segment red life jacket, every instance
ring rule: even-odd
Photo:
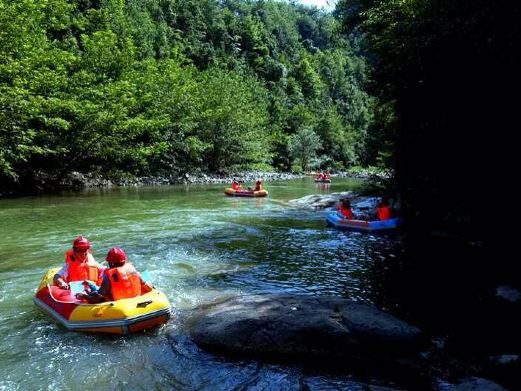
[[[95,262],[94,258],[91,253],[87,253],[87,258],[85,262],[81,262],[75,259],[74,252],[72,249],[65,252],[65,261],[67,264],[67,271],[68,275],[67,278],[68,282],[75,281],[90,280],[94,282],[99,285],[101,283],[99,270],[99,266]]]
[[[353,219],[353,214],[351,208],[346,208],[341,205],[340,206],[338,209],[343,216],[347,219]]]
[[[110,282],[110,289],[112,296],[112,300],[114,301],[127,298],[132,298],[141,295],[141,279],[135,268],[130,263],[125,263],[124,265],[117,267],[108,269],[106,273]]]
[[[386,220],[390,218],[391,216],[391,212],[389,206],[385,205],[378,205],[376,208],[376,212],[378,220]]]
[[[239,188],[239,184],[237,182],[233,182],[232,185],[232,189],[234,190],[238,190]]]

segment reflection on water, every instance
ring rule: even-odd
[[[316,184],[315,182],[316,192],[318,194],[328,194],[330,191],[330,183],[325,183],[317,182]]]
[[[195,305],[220,298],[244,293],[291,292],[307,295],[336,295],[390,307],[381,291],[388,263],[401,250],[399,237],[339,232],[325,226],[325,212],[293,209],[286,206],[288,200],[311,194],[349,190],[361,185],[359,181],[337,179],[331,184],[315,184],[311,178],[266,184],[269,197],[252,199],[225,197],[222,186],[206,185],[129,188],[0,201],[0,333],[3,337],[0,347],[0,389],[78,389],[88,382],[89,388],[110,389],[247,389],[300,389],[303,373],[300,367],[265,364],[253,361],[231,361],[201,351],[190,342],[183,327],[183,321]],[[167,293],[175,315],[169,323],[154,331],[130,337],[99,336],[69,332],[57,327],[32,305],[32,296],[45,270],[62,262],[63,254],[78,233],[87,236],[92,243],[94,256],[101,262],[110,246],[120,245],[139,270],[148,270],[155,286]],[[318,374],[304,380],[310,389],[326,389],[333,384],[349,384],[349,379]]]

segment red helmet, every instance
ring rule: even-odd
[[[121,264],[125,263],[126,259],[126,255],[124,251],[120,248],[116,246],[109,250],[106,257],[106,261],[110,263],[117,263]]]
[[[85,251],[89,249],[91,246],[90,247],[90,242],[83,236],[79,235],[74,241],[73,244],[73,249]]]

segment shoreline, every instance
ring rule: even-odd
[[[231,184],[233,177],[248,183],[253,183],[259,178],[266,182],[296,179],[314,175],[303,173],[258,171],[253,170],[249,171],[234,171],[219,174],[209,173],[190,173],[166,175],[156,175],[122,178],[110,178],[97,174],[88,174],[77,172],[72,172],[64,179],[58,182],[52,177],[43,175],[30,185],[22,189],[21,184],[18,188],[4,189],[0,194],[0,198],[14,198],[35,195],[53,194],[65,191],[79,191],[87,189],[121,187],[187,184]],[[376,173],[369,170],[363,169],[351,172],[347,171],[332,173],[330,177],[355,178],[372,180],[391,179],[391,173]]]

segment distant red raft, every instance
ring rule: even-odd
[[[256,191],[245,189],[238,190],[234,190],[231,188],[227,188],[223,191],[227,196],[240,197],[264,197],[268,195],[268,192],[265,190]]]

